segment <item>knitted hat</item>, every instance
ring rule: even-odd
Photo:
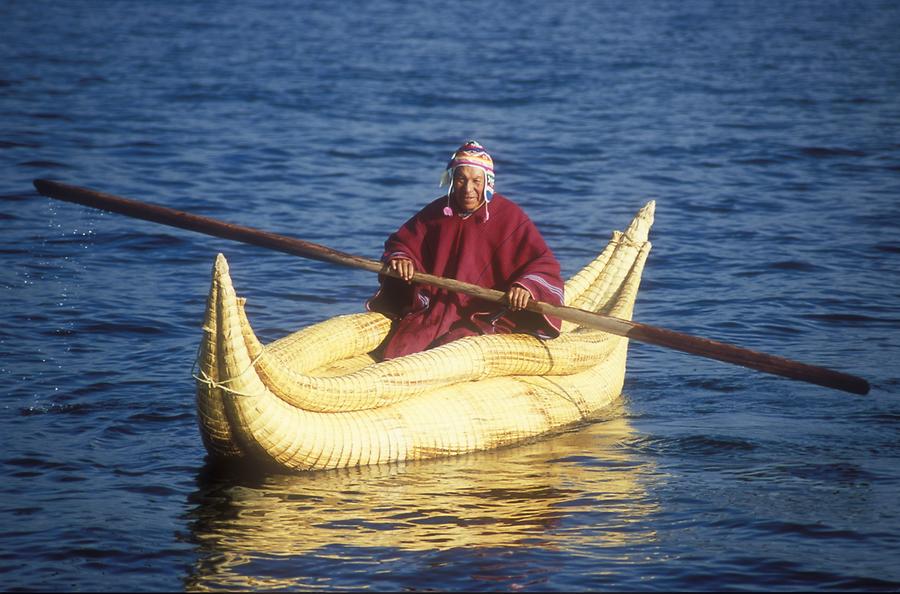
[[[451,186],[448,190],[448,197],[452,186],[452,181],[455,169],[461,166],[469,166],[479,168],[485,172],[485,178],[484,197],[486,202],[490,201],[494,192],[495,177],[492,158],[480,144],[473,140],[468,140],[452,155],[441,178],[440,186]]]

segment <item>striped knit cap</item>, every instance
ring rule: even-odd
[[[485,172],[485,178],[484,197],[486,202],[490,201],[494,192],[495,177],[492,158],[480,144],[473,140],[467,140],[452,156],[441,178],[440,186],[448,186],[448,197],[452,186],[453,175],[456,168],[462,166],[470,166],[478,168]]]

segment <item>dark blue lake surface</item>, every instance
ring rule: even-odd
[[[454,590],[900,590],[900,34],[900,5],[889,2],[600,2],[418,3],[135,2],[12,2],[0,4],[0,436],[0,583],[9,590],[435,589]],[[538,224],[569,275],[580,269],[649,198],[658,201],[653,245],[634,319],[862,375],[874,388],[862,398],[632,342],[623,403],[603,421],[520,447],[439,461],[296,475],[237,475],[208,465],[196,425],[192,373],[213,257],[225,252],[254,327],[265,342],[336,314],[359,311],[376,284],[373,276],[48,200],[33,191],[32,179],[50,178],[308,239],[348,252],[377,258],[386,235],[438,193],[438,176],[451,151],[472,136],[495,155],[498,190],[520,203]]]

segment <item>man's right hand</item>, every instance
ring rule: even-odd
[[[414,263],[410,258],[392,258],[388,263],[388,268],[392,271],[397,272],[403,280],[409,283],[414,275],[415,269]]]

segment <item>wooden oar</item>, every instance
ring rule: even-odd
[[[643,342],[746,367],[764,372],[857,394],[868,394],[870,384],[863,378],[716,341],[579,309],[531,300],[526,309]],[[34,180],[37,191],[45,196],[142,219],[300,256],[391,276],[400,276],[386,268],[383,263],[338,251],[313,243],[155,205],[127,199],[76,186],[45,180]],[[455,291],[491,302],[504,303],[504,292],[416,271],[413,281]]]

